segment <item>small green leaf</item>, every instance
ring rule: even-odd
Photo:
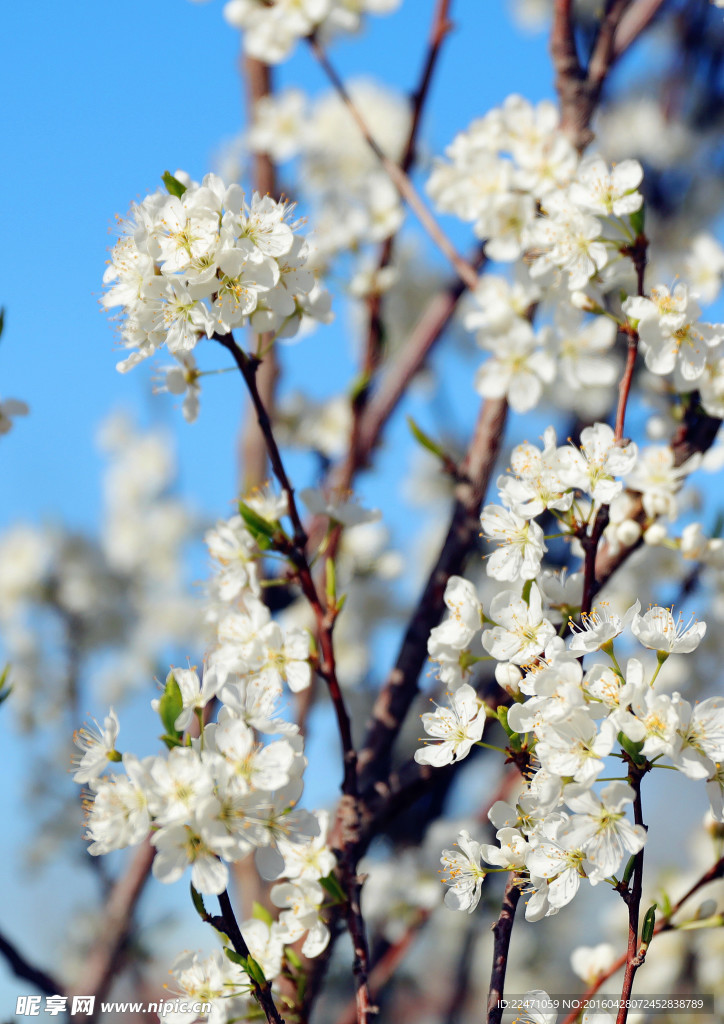
[[[407,416],[407,423],[411,432],[420,445],[427,450],[440,459],[446,459],[446,454],[442,447],[437,443],[419,427],[411,416]]]
[[[183,701],[180,689],[172,671],[167,675],[165,690],[159,702],[159,714],[165,729],[165,735],[161,738],[169,748],[180,745],[182,741],[182,732],[176,729],[175,723],[183,709]]]
[[[630,215],[630,220],[631,226],[636,237],[642,236],[644,232],[645,216],[645,204],[642,203],[641,208]]]
[[[641,751],[644,745],[643,741],[635,742],[629,739],[623,732],[619,732],[618,737],[618,741],[623,750],[626,752],[637,766],[643,766],[646,762],[646,758],[641,756]]]
[[[336,572],[335,563],[333,557],[326,560],[326,594],[328,605],[333,609],[336,605]]]
[[[532,588],[533,579],[525,581],[522,590],[522,598],[526,604],[530,604],[530,596]]]
[[[169,194],[181,198],[187,189],[185,185],[175,177],[168,171],[165,171],[162,176],[162,180]]]
[[[268,909],[256,901],[254,901],[252,907],[252,915],[253,917],[262,921],[268,925],[271,926],[273,922],[273,918]]]
[[[285,954],[287,959],[291,966],[298,970],[301,970],[303,965],[300,957],[292,947],[285,947]]]
[[[9,697],[13,690],[13,685],[6,685],[10,670],[10,664],[7,663],[0,676],[0,705]]]
[[[346,895],[334,873],[331,873],[327,876],[319,879],[320,883],[336,904],[341,904],[347,901]]]
[[[643,923],[641,937],[642,944],[648,945],[653,937],[656,915],[657,904],[655,903],[647,910]]]
[[[260,549],[266,550],[272,547],[272,540],[275,530],[275,526],[267,521],[257,513],[249,506],[242,501],[239,501],[238,506],[240,514],[247,528],[254,538]]]
[[[250,954],[246,959],[247,963],[246,970],[252,980],[259,986],[263,988],[267,987],[268,983],[261,966]]]
[[[357,376],[353,382],[350,389],[350,399],[353,403],[356,402],[369,386],[371,378],[369,372],[365,371]]]
[[[230,947],[224,947],[224,953],[230,961],[242,967],[247,974],[247,958],[238,953]]]
[[[622,878],[622,882],[625,887],[628,887],[632,876],[636,861],[636,855],[631,855],[627,863]]]
[[[202,896],[196,889],[192,883],[190,887],[192,901],[195,909],[204,922],[208,921],[209,915],[205,907]]]

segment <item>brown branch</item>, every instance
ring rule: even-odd
[[[652,20],[663,0],[611,0],[601,20],[587,67],[583,68],[577,53],[572,5],[572,0],[555,0],[550,45],[555,74],[555,85],[561,108],[561,127],[578,151],[582,152],[593,137],[590,125],[606,79],[619,58],[636,40]]]
[[[0,953],[5,959],[9,967],[17,977],[27,981],[46,995],[62,995],[65,991],[65,986],[44,970],[35,966],[4,936],[0,934]]]
[[[402,197],[415,213],[421,225],[435,244],[451,263],[459,276],[469,288],[473,289],[477,286],[478,276],[474,267],[458,253],[455,247],[430,212],[406,173],[398,164],[387,156],[376,141],[349,94],[342,80],[330,62],[323,48],[315,37],[309,37],[310,45],[316,57],[358,126],[365,140],[377,157]]]
[[[107,994],[118,971],[119,959],[130,935],[136,906],[150,874],[155,851],[147,839],[135,853],[125,872],[114,884],[104,908],[104,926],[95,939],[92,947],[87,954],[83,972],[77,984],[72,987],[71,994],[86,995],[96,995],[95,1007],[93,1016],[82,1015],[83,1021],[92,1021],[100,1010],[100,1002]]]
[[[614,37],[614,58],[619,59],[649,25],[660,11],[666,0],[637,0],[626,10],[621,18]]]
[[[427,657],[427,642],[430,631],[440,621],[444,608],[443,594],[449,578],[461,572],[480,530],[479,513],[501,444],[507,412],[507,403],[502,399],[488,399],[483,404],[468,452],[460,468],[462,480],[456,488],[454,506],[446,538],[410,621],[394,666],[374,705],[364,744],[359,753],[359,767],[361,775],[361,790],[365,792],[389,772],[392,745],[412,702],[418,691],[418,678]]]
[[[375,998],[390,980],[403,960],[421,929],[430,918],[432,912],[422,908],[417,914],[415,920],[409,925],[400,939],[390,945],[371,970],[369,978],[370,991]],[[337,1024],[355,1024],[356,1018],[356,1012],[355,1003],[347,1004],[337,1019]]]
[[[510,943],[516,910],[521,894],[520,879],[515,873],[511,873],[503,897],[500,914],[493,928],[494,936],[494,948],[493,965],[487,1005],[487,1024],[500,1024],[504,1008],[502,1004]]]

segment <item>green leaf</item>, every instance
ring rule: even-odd
[[[165,734],[161,738],[170,749],[174,746],[181,745],[183,733],[175,727],[175,722],[183,710],[183,701],[180,689],[172,671],[167,675],[165,690],[159,702],[159,714],[165,729]]]
[[[530,601],[530,596],[532,588],[533,579],[525,581],[522,590],[522,598],[527,605]]]
[[[406,420],[409,428],[414,437],[422,447],[429,451],[439,459],[446,459],[446,454],[443,448],[437,443],[419,427],[411,416],[407,416]]]
[[[329,875],[319,879],[320,883],[326,891],[332,898],[335,904],[341,904],[347,902],[346,896],[338,880],[334,874],[330,873]]]
[[[162,180],[169,194],[181,198],[187,189],[185,185],[171,174],[169,171],[165,171],[162,175]]]
[[[242,501],[239,501],[238,506],[240,514],[247,528],[254,538],[260,549],[265,550],[269,549],[273,543],[272,539],[275,531],[275,526],[267,521],[257,513],[249,506]]]
[[[359,399],[369,386],[371,378],[369,372],[364,371],[355,378],[350,389],[350,399],[353,403]]]
[[[191,896],[194,907],[203,921],[207,922],[209,918],[209,914],[206,910],[201,894],[197,890],[192,883],[190,887]]]
[[[230,947],[224,947],[224,953],[230,961],[242,967],[247,974],[247,958],[238,953]]]
[[[301,970],[303,965],[300,957],[292,947],[287,946],[285,949],[285,954],[287,959],[291,966],[298,970]]]
[[[655,903],[647,910],[643,923],[641,937],[642,944],[648,945],[653,937],[656,915],[657,904]]]
[[[273,918],[268,909],[256,901],[254,901],[252,907],[252,915],[253,917],[262,921],[268,925],[271,926],[273,922]]]
[[[268,983],[261,966],[250,954],[246,959],[247,963],[246,971],[255,983],[263,988],[267,987]]]
[[[637,238],[638,237],[642,236],[644,232],[645,216],[645,204],[642,204],[641,208],[630,215],[630,220],[631,226]]]
[[[9,697],[13,690],[13,685],[6,685],[6,684],[10,670],[10,665],[8,662],[0,675],[0,705]]]
[[[637,766],[643,766],[646,762],[646,758],[641,756],[641,751],[644,745],[643,741],[635,742],[629,739],[623,732],[619,732],[618,737],[618,741],[623,750],[628,754]]]
[[[631,855],[626,865],[622,878],[622,882],[625,887],[628,887],[630,881],[632,876],[636,861],[636,855]]]

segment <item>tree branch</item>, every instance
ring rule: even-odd
[[[44,970],[35,966],[4,936],[0,934],[0,953],[5,959],[9,967],[17,977],[29,982],[44,994],[49,995],[57,995],[65,993],[65,986]]]
[[[493,927],[494,937],[494,948],[493,965],[487,1005],[487,1024],[500,1024],[504,1008],[501,1003],[503,997],[510,943],[517,906],[521,895],[520,880],[516,873],[511,873],[504,894],[499,917]]]
[[[467,557],[479,533],[479,513],[501,444],[507,413],[507,403],[502,399],[488,399],[483,404],[468,452],[460,468],[463,481],[456,488],[455,501],[446,539],[407,628],[395,665],[375,702],[363,747],[359,750],[359,767],[361,775],[361,789],[364,794],[389,773],[392,746],[412,702],[418,691],[418,677],[427,657],[427,642],[430,631],[439,621],[444,609],[444,590],[450,577],[461,572]]]

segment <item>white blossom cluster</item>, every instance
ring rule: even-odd
[[[220,894],[229,882],[229,865],[253,853],[262,878],[278,881],[271,889],[271,900],[280,910],[277,921],[247,921],[242,928],[253,954],[271,979],[280,972],[283,949],[303,938],[302,954],[314,958],[326,947],[330,934],[320,912],[326,891],[319,881],[333,871],[337,861],[326,844],[327,816],[298,808],[306,763],[300,729],[282,716],[283,683],[294,693],[311,684],[310,634],[296,627],[281,628],[261,600],[260,563],[263,553],[241,514],[207,532],[206,541],[214,565],[209,612],[214,637],[201,675],[193,668],[172,668],[161,698],[152,702],[164,726],[165,753],[142,758],[116,749],[120,723],[112,708],[101,727],[80,729],[75,739],[80,750],[74,780],[90,788],[86,834],[91,855],[102,855],[149,838],[156,851],[152,874],[162,882],[174,883],[190,868],[192,885],[202,894]],[[214,1004],[211,1020],[236,1020],[236,1011],[253,1001],[248,977],[218,954],[204,961],[188,953],[179,960],[173,970],[182,992],[192,995],[202,988]],[[277,526],[287,510],[287,501],[265,490],[254,493],[243,507]],[[212,720],[204,721],[204,710],[214,699],[219,706]],[[103,774],[110,763],[122,769]]]
[[[283,338],[295,336],[304,318],[328,323],[330,300],[307,265],[310,251],[307,241],[298,234],[299,223],[290,220],[292,206],[255,193],[249,200],[239,185],[226,186],[216,175],[207,175],[200,186],[180,175],[173,186],[180,195],[158,191],[132,207],[103,278],[107,289],[102,301],[105,308],[122,307],[121,337],[124,345],[134,351],[116,367],[124,373],[156,352],[164,343],[185,371],[194,367],[184,361],[203,335],[224,334],[249,323],[256,333],[272,332]]]
[[[444,595],[450,616],[430,633],[428,651],[450,693],[449,704],[421,717],[428,740],[414,755],[419,763],[440,766],[463,759],[483,738],[487,718],[501,717],[479,698],[467,679],[473,666],[487,655],[496,661],[496,679],[513,700],[503,719],[512,750],[523,754],[532,771],[515,806],[497,802],[488,814],[497,832],[497,844],[478,844],[466,831],[460,834],[457,849],[443,851],[448,906],[471,910],[477,905],[487,870],[514,870],[528,880],[527,917],[532,921],[555,913],[574,898],[584,877],[594,886],[620,872],[625,857],[642,849],[647,833],[625,815],[635,791],[624,781],[612,781],[599,791],[595,787],[609,757],[633,757],[641,765],[664,761],[691,779],[706,780],[713,816],[724,822],[724,698],[712,697],[693,706],[677,692],[667,694],[656,680],[669,655],[695,651],[705,633],[704,623],[676,621],[670,609],[656,606],[641,614],[638,600],[621,616],[604,603],[580,618],[582,573],[559,576],[541,569],[546,540],[535,518],[547,510],[561,526],[561,536],[585,537],[600,506],[628,500],[619,476],[627,476],[652,515],[673,511],[682,474],[658,455],[640,461],[634,443],[615,444],[612,428],[601,423],[582,430],[580,447],[557,447],[552,427],[545,433],[543,449],[525,443],[513,450],[510,472],[498,478],[501,505],[487,505],[480,518],[485,537],[499,545],[487,561],[488,576],[505,583],[522,583],[522,589],[507,589],[495,595],[484,612],[473,583],[458,577],[450,578]],[[626,631],[644,649],[658,652],[655,668],[632,656],[620,667],[613,642]],[[624,519],[614,526],[620,534],[624,522],[641,532],[640,524]],[[600,651],[607,660],[582,661]]]
[[[244,31],[244,50],[252,56],[267,63],[276,64],[288,57],[299,40],[318,32],[323,38],[339,34],[359,31],[365,14],[387,14],[397,9],[402,0],[230,0],[224,6],[224,16],[231,25]]]
[[[646,367],[654,374],[669,376],[677,391],[700,390],[705,411],[718,416],[724,412],[724,325],[703,323],[697,297],[712,301],[722,280],[715,245],[697,237],[686,263],[692,283],[679,282],[672,290],[662,284],[643,295],[635,295],[634,250],[639,230],[635,220],[642,208],[642,166],[635,160],[624,160],[610,168],[600,156],[580,157],[559,130],[557,108],[544,101],[535,108],[519,96],[512,96],[457,136],[429,178],[428,190],[440,210],[472,222],[491,260],[516,263],[514,280],[486,275],[471,297],[463,322],[490,356],[478,372],[474,386],[485,397],[506,397],[516,413],[530,411],[545,395],[581,410],[604,412],[610,405],[611,387],[619,377],[618,360],[612,352],[617,331],[637,331]],[[542,306],[556,310],[548,323],[534,329],[531,312]],[[621,289],[628,296],[615,314]]]

